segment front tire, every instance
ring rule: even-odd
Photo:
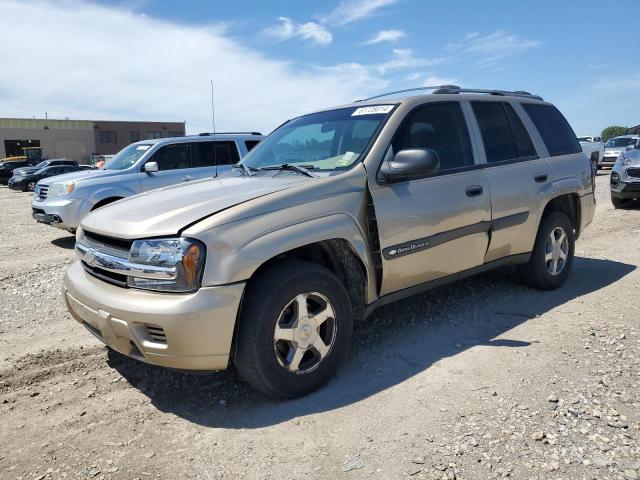
[[[575,245],[575,237],[573,225],[566,214],[562,212],[555,212],[543,217],[529,262],[519,268],[522,280],[532,287],[543,290],[554,290],[564,283],[571,270],[573,262]]]
[[[25,191],[27,191],[31,192],[35,191],[36,182],[28,182],[26,186],[25,187]]]
[[[351,304],[346,289],[335,275],[325,268],[313,263],[287,260],[269,267],[255,277],[248,285],[239,320],[235,366],[246,382],[256,389],[272,397],[283,398],[294,398],[315,390],[327,382],[335,373],[346,353],[351,339],[353,324]]]

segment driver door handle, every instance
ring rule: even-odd
[[[188,176],[182,177],[182,180],[187,182],[195,179],[193,178],[195,177],[190,176],[186,175]]]
[[[535,174],[534,180],[538,183],[541,183],[546,181],[548,177],[546,173]]]
[[[469,197],[473,197],[482,195],[483,191],[483,186],[481,185],[471,185],[466,188],[466,195]]]

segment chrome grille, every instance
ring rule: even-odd
[[[82,261],[82,265],[87,272],[103,280],[116,285],[127,287],[127,276],[152,279],[172,280],[177,277],[177,267],[167,267],[145,264],[138,264],[129,261],[129,250],[133,241],[113,238],[91,232],[85,231],[76,243],[75,248],[78,258]]]
[[[49,185],[37,185],[35,196],[39,198],[40,199],[44,199],[46,198],[48,193]]]
[[[627,175],[630,177],[636,178],[640,178],[640,168],[628,168],[626,171]]]

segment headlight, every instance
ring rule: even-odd
[[[618,162],[620,166],[627,166],[631,164],[632,163],[631,159],[625,157],[621,155],[618,159]]]
[[[75,182],[71,181],[72,182],[55,182],[50,185],[47,195],[49,197],[64,195],[66,195],[74,191],[75,186]]]
[[[127,282],[130,287],[150,290],[180,292],[192,292],[199,288],[203,270],[205,257],[205,247],[203,243],[194,239],[178,238],[171,238],[167,239],[147,239],[134,241],[130,250],[129,261],[134,264],[149,265],[164,267],[176,267],[176,279],[154,279],[129,276]]]

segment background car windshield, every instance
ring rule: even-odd
[[[106,164],[105,169],[112,170],[124,170],[134,165],[137,161],[152,145],[148,144],[142,145],[134,144],[126,147],[120,151]]]
[[[577,137],[579,142],[589,142],[591,141],[590,137]]]
[[[315,170],[334,170],[347,169],[358,161],[376,134],[382,122],[392,109],[393,105],[381,105],[373,107],[354,107],[310,114],[290,121],[275,131],[252,150],[242,162],[245,166],[258,168],[286,164],[294,164],[313,168]]]
[[[615,139],[611,139],[606,143],[606,147],[609,148],[621,147],[625,147],[634,143],[636,139],[630,138],[613,138]]]

